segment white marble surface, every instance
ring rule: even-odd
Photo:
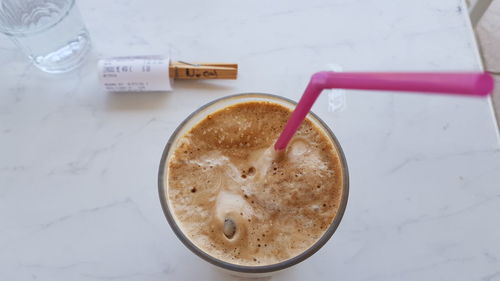
[[[233,278],[216,270],[186,249],[170,230],[161,210],[157,193],[157,168],[164,145],[177,124],[196,108],[212,99],[239,92],[268,92],[298,99],[312,72],[337,64],[345,70],[481,70],[476,43],[460,0],[409,0],[219,1],[177,1],[87,0],[78,2],[94,42],[94,57],[82,70],[54,77],[34,69],[4,36],[0,41],[0,280],[10,281],[25,280],[229,280]],[[500,147],[489,100],[450,97],[353,91],[346,94],[347,105],[343,111],[329,113],[326,96],[322,96],[314,109],[331,127],[343,146],[350,166],[351,192],[346,214],[336,234],[316,255],[272,280],[500,280]],[[127,94],[107,94],[98,87],[94,63],[97,56],[169,53],[181,60],[237,62],[241,65],[238,81],[175,83],[176,91],[169,93]]]

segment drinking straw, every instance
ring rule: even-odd
[[[285,127],[274,146],[276,151],[284,150],[300,125],[310,110],[320,93],[325,89],[341,88],[346,89],[373,90],[396,91],[402,91],[435,94],[447,94],[483,97],[489,95],[493,89],[493,79],[489,73],[471,73],[467,72],[449,73],[402,73],[334,72],[324,71],[313,74],[300,100],[288,121]]]

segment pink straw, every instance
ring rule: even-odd
[[[482,97],[490,94],[493,89],[493,78],[488,73],[364,73],[328,72],[327,71],[315,73],[312,77],[303,95],[288,121],[283,131],[275,144],[275,150],[284,150],[300,125],[310,110],[320,93],[325,89],[339,88],[348,89],[378,90],[393,91],[402,91],[461,95]]]

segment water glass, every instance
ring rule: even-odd
[[[0,0],[0,32],[8,36],[32,61],[34,65],[45,72],[54,73],[66,72],[76,68],[83,62],[90,49],[90,38],[81,18],[79,11],[74,0]]]

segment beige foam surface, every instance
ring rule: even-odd
[[[272,147],[288,118],[290,110],[280,105],[268,102],[248,102],[223,109],[209,116],[194,127],[180,140],[178,147],[169,162],[168,185],[168,196],[178,224],[195,245],[217,258],[231,263],[247,265],[262,265],[276,263],[298,255],[318,240],[335,217],[342,193],[342,177],[339,158],[331,142],[320,129],[307,120],[301,126],[284,155],[276,155]],[[224,231],[224,223],[228,220],[236,226],[236,231],[228,238]]]

